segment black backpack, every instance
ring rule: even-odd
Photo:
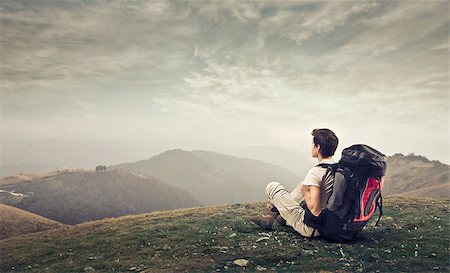
[[[323,238],[336,242],[341,242],[354,240],[373,215],[378,206],[380,215],[376,224],[377,224],[382,214],[382,201],[381,190],[383,186],[386,169],[386,162],[385,155],[374,149],[366,145],[357,144],[343,150],[341,160],[335,164],[321,164],[317,165],[327,169],[322,181],[322,185],[326,185],[327,181],[333,179],[334,183],[327,202],[327,206],[318,217],[314,216],[304,204],[303,205],[306,211],[304,219],[305,224],[318,230]]]

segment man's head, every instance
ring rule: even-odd
[[[335,134],[331,130],[327,129],[315,129],[310,133],[313,137],[312,157],[318,157],[319,152],[323,158],[327,158],[333,155],[334,155],[338,145],[338,139]]]

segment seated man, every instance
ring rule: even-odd
[[[292,227],[303,236],[308,237],[315,237],[320,235],[316,230],[311,227],[307,226],[304,222],[305,209],[300,206],[300,203],[305,202],[308,209],[313,215],[318,216],[325,207],[332,190],[332,184],[328,185],[322,185],[322,179],[327,169],[320,166],[314,166],[307,174],[304,180],[290,193],[278,182],[270,182],[266,188],[266,194],[269,199],[269,205],[270,211],[269,215],[255,217],[251,219],[254,223],[265,229],[271,229],[275,219],[282,224],[286,223]],[[311,133],[313,137],[311,152],[312,156],[318,159],[319,164],[331,164],[335,163],[333,156],[338,144],[338,139],[334,133],[328,129],[314,129]]]

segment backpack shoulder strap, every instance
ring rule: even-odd
[[[333,167],[338,165],[338,163],[321,163],[315,166],[318,167],[327,168],[331,166]]]

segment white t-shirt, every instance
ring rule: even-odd
[[[305,178],[302,183],[302,185],[307,186],[316,186],[321,187],[320,183],[321,183],[323,176],[324,175],[325,175],[326,170],[327,169],[320,166],[315,166],[309,170]],[[318,164],[333,164],[336,162],[332,159],[324,159]]]
[[[326,205],[326,201],[328,198],[328,194],[324,188],[322,184],[321,186],[322,179],[326,172],[326,168],[319,166],[315,166],[309,170],[304,180],[291,192],[291,196],[300,204],[304,199],[304,195],[301,191],[301,186],[317,186],[321,188],[322,210]],[[334,159],[324,159],[318,164],[332,164],[336,163]]]

